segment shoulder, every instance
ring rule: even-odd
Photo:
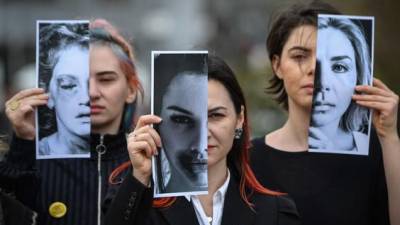
[[[261,194],[256,194],[254,197],[255,209],[258,214],[265,215],[269,215],[277,218],[278,224],[300,224],[300,216],[297,210],[295,202],[287,195],[282,195],[276,196]]]
[[[54,142],[55,136],[55,134],[52,134],[52,135],[42,138],[39,142],[39,154],[43,155],[47,155],[51,154],[50,143],[53,142]]]

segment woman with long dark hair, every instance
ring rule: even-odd
[[[239,85],[231,69],[219,58],[208,56],[208,144],[208,195],[188,195],[183,197],[152,199],[153,192],[150,180],[151,174],[151,157],[159,153],[156,147],[162,145],[159,134],[148,125],[161,123],[160,117],[149,115],[140,117],[135,130],[128,136],[128,148],[133,168],[133,174],[128,174],[106,216],[106,224],[147,224],[151,225],[182,224],[218,225],[239,224],[299,224],[299,218],[294,203],[282,193],[272,191],[261,186],[256,179],[248,164],[249,150],[249,134],[245,101]]]

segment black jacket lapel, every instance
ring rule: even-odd
[[[221,225],[250,225],[254,223],[255,216],[255,212],[251,210],[251,209],[242,199],[240,195],[239,189],[239,185],[233,176],[231,176],[229,184],[225,198],[223,213]]]
[[[170,225],[199,225],[198,220],[197,222],[197,217],[192,204],[184,197],[177,197],[176,202],[169,207],[164,209],[159,210],[163,215]]]

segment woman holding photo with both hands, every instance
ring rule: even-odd
[[[140,117],[135,129],[128,137],[128,149],[133,169],[133,174],[126,177],[107,214],[105,224],[109,224],[174,225],[202,225],[261,224],[299,224],[299,218],[294,203],[282,193],[272,191],[261,186],[255,178],[248,164],[249,136],[246,107],[244,97],[231,69],[219,58],[208,56],[208,146],[207,150],[208,158],[208,195],[189,195],[182,197],[153,199],[153,187],[151,183],[151,156],[159,154],[157,148],[162,146],[160,135],[149,125],[161,123],[161,119],[157,116],[147,115]]]
[[[389,218],[392,225],[400,225],[400,215],[397,211],[400,207],[400,142],[396,125],[399,97],[378,79],[374,79],[373,86],[359,85],[355,86],[356,94],[352,95],[353,103],[374,110],[372,120],[378,137],[372,132],[370,145],[369,156],[363,156],[307,152],[309,146],[308,140],[313,91],[317,86],[314,82],[317,58],[316,40],[317,32],[317,14],[340,14],[340,12],[328,4],[318,1],[311,2],[295,4],[278,14],[272,24],[267,40],[267,48],[272,67],[273,74],[267,89],[269,93],[273,94],[274,98],[288,113],[288,119],[282,127],[262,137],[253,140],[253,148],[251,156],[251,164],[256,176],[263,185],[289,194],[295,201],[303,223],[309,225],[338,225],[389,224]],[[345,40],[347,36],[336,28],[328,28],[335,29],[336,34]],[[364,148],[357,151],[366,151]]]

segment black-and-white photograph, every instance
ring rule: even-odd
[[[36,143],[37,159],[64,158],[83,158],[90,157],[90,119],[89,88],[89,21],[37,21],[36,65],[37,79],[37,83],[38,87],[43,88],[50,97],[46,106],[38,107],[36,119],[37,136]]]
[[[374,17],[337,15],[318,15],[318,21],[316,63],[314,87],[312,111],[309,130],[309,136],[308,140],[310,152],[338,153],[345,154],[368,155],[369,147],[369,138],[371,123],[371,113],[368,109],[357,104],[357,103],[351,99],[357,85],[371,85],[373,78],[373,54],[374,32]]]
[[[152,114],[162,117],[162,122],[155,127],[161,138],[162,146],[158,155],[153,157],[153,178],[155,186],[154,191],[154,196],[158,197],[179,196],[191,194],[195,195],[202,194],[207,194],[208,189],[207,138],[207,121],[208,115],[207,108],[208,86],[207,51],[152,51],[152,94],[151,98],[152,102]]]

